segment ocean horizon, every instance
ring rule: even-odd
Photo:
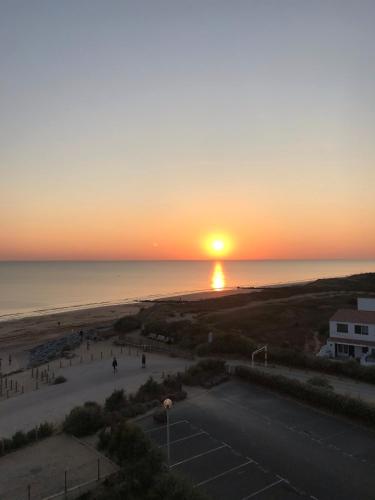
[[[375,272],[375,260],[226,260],[220,261],[198,260],[168,260],[148,261],[0,261],[0,321],[34,315],[42,315],[71,310],[126,303],[169,296],[212,290],[220,290],[241,287],[261,286],[308,281],[320,278],[335,277],[367,272]]]

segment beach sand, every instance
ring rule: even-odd
[[[37,315],[4,321],[0,322],[0,355],[3,365],[3,370],[7,366],[7,372],[10,367],[12,371],[24,367],[27,359],[29,349],[48,340],[60,337],[81,330],[86,331],[94,328],[111,326],[115,320],[125,315],[137,313],[141,307],[150,307],[153,301],[130,304],[112,305],[83,309],[79,309],[44,315]],[[247,289],[227,289],[220,291],[207,291],[166,298],[161,300],[199,300],[219,297],[230,294],[251,292]],[[9,355],[13,356],[11,366],[9,367]]]

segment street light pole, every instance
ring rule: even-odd
[[[170,437],[169,418],[169,411],[172,407],[173,404],[171,399],[168,398],[164,400],[163,405],[166,411],[167,427],[167,461],[168,467],[169,469],[171,464],[170,459]]]

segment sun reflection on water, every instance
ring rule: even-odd
[[[211,288],[216,291],[224,290],[225,286],[225,277],[222,265],[222,264],[218,262],[214,264],[214,268],[211,279]]]

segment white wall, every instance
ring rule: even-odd
[[[375,311],[375,298],[358,298],[358,310],[369,311]]]
[[[368,325],[369,329],[369,335],[354,334],[354,328],[355,324],[353,323],[330,321],[330,337],[336,337],[341,339],[354,340],[360,340],[364,342],[368,340],[375,341],[375,324]],[[344,323],[348,324],[348,333],[343,333],[337,332],[337,323]],[[363,323],[355,323],[358,324],[365,324]]]

